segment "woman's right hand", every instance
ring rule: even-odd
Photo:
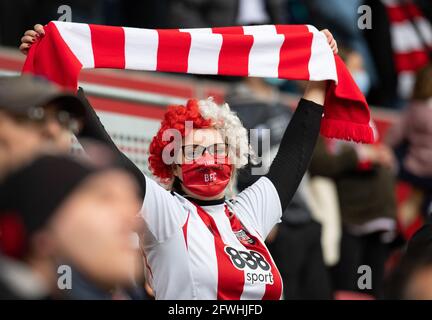
[[[21,44],[19,48],[21,52],[25,55],[27,55],[30,48],[33,43],[39,38],[44,36],[45,32],[43,26],[40,24],[36,24],[33,30],[27,30],[24,34],[24,35],[21,39]]]

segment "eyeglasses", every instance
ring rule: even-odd
[[[50,118],[58,122],[60,126],[74,134],[78,134],[81,128],[81,121],[74,116],[66,110],[50,109],[46,109],[42,107],[36,107],[28,109],[27,115],[15,115],[15,118],[20,121],[24,121],[28,120],[43,125],[47,123]]]
[[[206,149],[208,153],[213,156],[217,158],[222,158],[228,156],[228,145],[224,143],[218,143],[216,144],[210,145],[206,147],[201,145],[188,145],[182,146],[183,155],[186,160],[192,160],[197,159],[203,155],[204,155]]]

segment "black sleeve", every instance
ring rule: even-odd
[[[119,150],[105,129],[96,113],[87,99],[82,88],[79,88],[78,93],[78,98],[80,98],[85,106],[86,110],[82,129],[77,137],[79,141],[88,138],[102,143],[110,149],[116,158],[117,163],[135,177],[140,189],[140,194],[144,200],[146,185],[144,174],[141,171],[136,165]]]
[[[319,133],[323,110],[322,106],[313,102],[303,99],[301,99],[295,112],[282,138],[277,154],[270,167],[267,178],[271,180],[278,192],[283,212],[287,207],[299,185],[305,172],[309,165],[311,158]]]

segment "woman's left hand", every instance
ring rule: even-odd
[[[332,34],[328,29],[324,29],[319,32],[321,32],[326,36],[328,44],[329,44],[334,54],[337,54],[338,52],[338,50],[337,43]]]

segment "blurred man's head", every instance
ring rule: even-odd
[[[404,299],[413,300],[432,300],[432,258],[426,265],[420,266],[414,270],[406,285],[404,293]]]
[[[409,241],[406,250],[399,263],[388,279],[386,291],[387,298],[392,299],[425,300],[432,300],[432,225],[427,223],[423,227],[419,229]]]
[[[345,63],[354,80],[358,86],[362,93],[366,95],[369,91],[370,87],[370,78],[365,68],[364,63],[364,59],[360,53],[352,49],[344,47],[341,47],[339,51],[339,55]]]
[[[68,197],[58,210],[50,225],[49,235],[57,250],[68,261],[72,261],[74,266],[97,283],[108,286],[114,283],[129,283],[135,274],[136,252],[131,241],[131,234],[134,230],[136,219],[136,215],[140,208],[140,203],[137,194],[138,190],[134,182],[129,175],[121,171],[111,170],[89,177]]]
[[[432,300],[432,224],[426,223],[423,227],[419,229],[409,241],[405,255],[401,264],[404,267],[403,272],[405,275],[405,281],[403,287],[403,298],[413,300]]]
[[[140,204],[137,187],[133,179],[122,170],[113,168],[95,168],[64,156],[43,156],[16,172],[6,177],[0,188],[0,249],[5,256],[26,262],[32,268],[41,273],[47,283],[55,289],[57,282],[57,265],[62,264],[70,264],[88,279],[102,287],[107,288],[116,284],[129,284],[133,278],[137,261],[137,252],[132,243],[130,237],[136,226],[136,217]]]
[[[0,77],[0,176],[13,167],[32,157],[35,153],[52,149],[58,151],[65,151],[70,147],[72,134],[79,130],[84,112],[84,108],[80,100],[74,96],[63,92],[56,86],[43,79],[29,76],[22,76],[18,77]]]
[[[416,76],[412,97],[413,100],[426,101],[430,101],[432,98],[432,61],[425,66],[417,71]]]

